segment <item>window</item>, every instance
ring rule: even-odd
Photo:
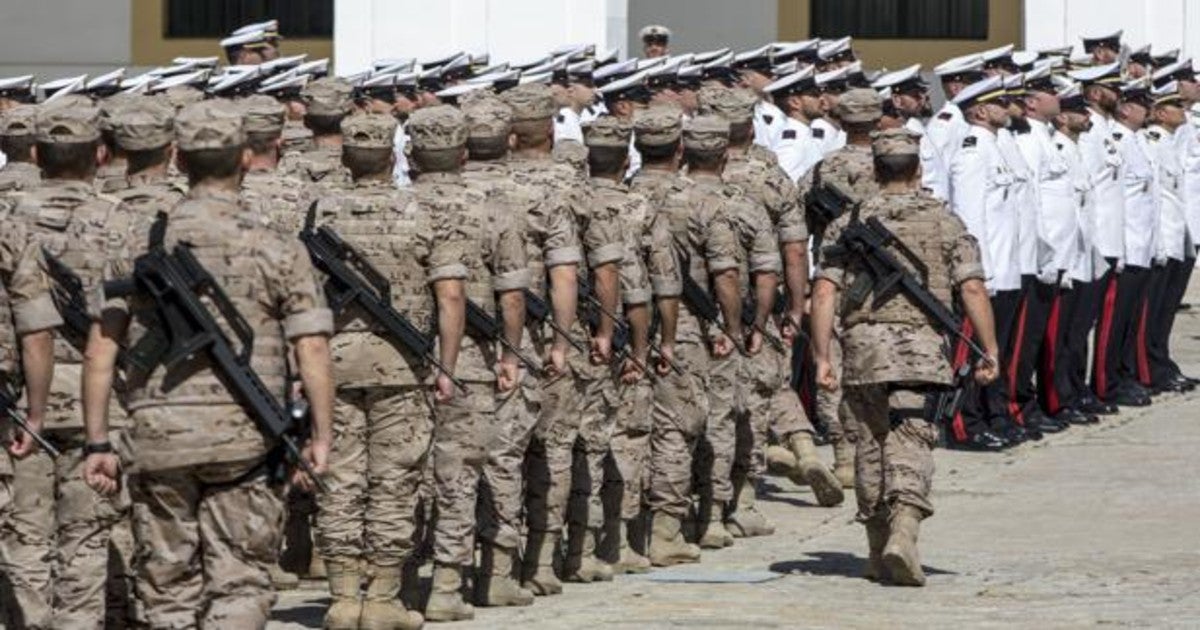
[[[975,39],[984,40],[988,38],[988,0],[811,0],[811,29],[813,37],[834,38],[848,35],[865,39]]]
[[[166,7],[165,34],[167,38],[219,38],[227,36],[233,30],[244,25],[273,18],[279,19],[281,34],[286,37],[303,38],[331,38],[333,29],[333,0],[165,0]]]

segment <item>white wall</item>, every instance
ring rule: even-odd
[[[678,52],[697,52],[729,47],[735,50],[748,50],[778,38],[778,3],[783,0],[629,0],[628,47],[631,55],[640,56],[642,45],[637,35],[641,28],[650,24],[663,24],[672,30],[671,48]]]
[[[1123,41],[1133,49],[1150,42],[1154,51],[1163,51],[1181,46],[1184,56],[1200,56],[1200,3],[1195,0],[1026,0],[1024,7],[1025,44],[1029,50],[1072,44],[1081,52],[1080,35],[1101,35],[1124,29]]]
[[[0,76],[33,73],[48,77],[59,77],[82,72],[98,73],[128,64],[131,57],[131,3],[127,0],[0,0]]]
[[[491,53],[493,61],[534,59],[553,48],[566,43],[594,43],[603,48],[624,41],[625,0],[335,0],[335,72],[348,73],[366,68],[372,60],[385,57],[407,57],[428,58],[462,50]]]

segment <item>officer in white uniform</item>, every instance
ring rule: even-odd
[[[757,49],[735,55],[730,67],[741,73],[741,85],[753,90],[761,97],[755,108],[753,121],[755,136],[754,143],[774,152],[786,126],[786,117],[783,111],[771,100],[771,96],[766,89],[772,82],[774,76],[773,72],[772,45],[767,45]]]
[[[598,95],[602,98],[609,115],[625,120],[631,125],[635,111],[646,107],[654,96],[645,84],[650,71],[643,71],[605,85],[597,90]],[[629,164],[625,177],[627,182],[640,170],[642,158],[634,145],[634,140],[631,136],[629,152]]]
[[[595,84],[593,80],[593,74],[595,67],[594,61],[586,60],[566,66],[566,98],[570,103],[561,108],[555,118],[554,124],[555,141],[564,140],[573,140],[583,144],[582,123],[584,123],[583,114],[595,100]]]
[[[785,110],[787,117],[775,151],[780,165],[793,181],[798,183],[805,178],[823,157],[821,139],[815,137],[810,122],[821,115],[819,88],[816,84],[813,66],[786,75],[769,85],[766,90]]]
[[[945,106],[926,124],[926,134],[944,165],[948,168],[952,164],[954,155],[961,146],[969,125],[965,120],[959,106],[955,104],[954,99],[966,86],[979,81],[983,76],[982,72],[983,62],[979,55],[969,55],[952,59],[936,67],[933,72],[939,77],[946,100]]]
[[[940,152],[931,139],[922,117],[927,116],[930,107],[929,102],[928,86],[921,77],[921,64],[915,64],[904,69],[881,76],[871,85],[878,90],[890,90],[889,98],[896,113],[903,118],[905,127],[911,131],[921,136],[920,147],[920,156],[922,167],[922,184],[925,189],[940,199],[947,200],[949,193],[949,164],[944,161]]]
[[[821,107],[824,115],[812,121],[811,130],[815,140],[820,141],[822,156],[828,156],[844,147],[846,143],[846,132],[840,128],[840,124],[833,115],[841,95],[849,88],[848,79],[850,72],[850,65],[816,75],[815,79],[820,95]]]

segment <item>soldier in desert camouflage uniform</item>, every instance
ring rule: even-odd
[[[99,102],[101,139],[106,151],[106,157],[103,163],[96,168],[95,183],[97,192],[110,194],[127,187],[126,172],[128,163],[124,152],[116,142],[113,132],[113,121],[122,109],[132,101],[141,97],[118,94]]]
[[[173,157],[174,110],[160,99],[140,98],[130,101],[115,114],[110,124],[114,141],[127,158],[127,171],[124,175],[126,186],[112,194],[135,213],[143,217],[152,218],[159,212],[169,212],[188,192],[182,183],[169,178],[168,169]]]
[[[33,188],[41,182],[40,171],[33,159],[32,150],[35,140],[35,119],[37,108],[32,105],[18,105],[0,113],[0,151],[7,157],[7,162],[0,169],[0,196]]]
[[[320,553],[326,558],[330,590],[334,600],[324,623],[330,628],[383,627],[416,628],[422,624],[421,614],[404,610],[396,598],[401,586],[401,565],[412,551],[418,490],[433,434],[433,402],[426,384],[432,376],[422,357],[404,351],[397,341],[379,335],[380,327],[365,313],[351,309],[337,319],[337,333],[331,343],[338,391],[335,403],[335,440],[330,462],[333,491],[318,497],[321,509],[318,519]],[[467,246],[444,216],[419,211],[412,196],[393,188],[391,142],[397,123],[390,115],[350,115],[344,122],[343,160],[355,181],[344,193],[319,200],[316,217],[319,224],[328,225],[386,276],[396,308],[424,330],[434,318],[435,308],[442,323],[462,316],[462,307],[453,300],[462,293],[466,270],[461,261]],[[461,329],[439,326],[442,357],[458,352]],[[364,579],[367,583],[365,602],[360,602],[359,589]]]
[[[311,201],[306,193],[318,194],[320,189],[305,190],[305,183],[294,175],[285,173],[280,167],[282,152],[281,135],[284,128],[285,107],[273,98],[257,94],[238,101],[244,112],[244,122],[247,135],[247,145],[252,153],[251,163],[241,184],[242,202],[248,209],[288,235],[298,234]]]
[[[474,618],[473,608],[462,600],[463,570],[474,563],[476,491],[489,448],[496,436],[495,391],[510,392],[520,384],[517,356],[507,350],[498,354],[498,345],[475,331],[464,338],[456,375],[467,384],[467,392],[461,392],[437,406],[432,455],[437,514],[433,524],[434,562],[433,590],[425,611],[430,621],[448,621]],[[415,111],[408,121],[413,163],[420,174],[413,187],[421,212],[448,217],[456,236],[467,242],[460,257],[467,268],[466,297],[487,313],[494,313],[510,346],[519,348],[524,326],[524,291],[529,285],[529,273],[521,224],[482,193],[467,186],[460,172],[466,157],[467,123],[462,113],[449,106],[434,106]]]
[[[870,294],[859,304],[852,304],[838,294],[856,283],[866,271],[863,261],[844,248],[828,248],[813,290],[813,329],[818,383],[829,391],[845,384],[845,399],[864,431],[857,440],[856,475],[857,519],[866,526],[870,553],[867,571],[868,579],[889,579],[896,584],[920,586],[925,583],[916,546],[919,522],[934,512],[929,496],[934,468],[931,452],[939,437],[932,417],[933,399],[950,385],[952,372],[941,330],[906,296],[897,296],[874,309]],[[858,208],[858,219],[877,218],[918,256],[927,269],[926,286],[945,305],[957,292],[990,360],[982,358],[976,368],[976,380],[983,383],[995,380],[999,367],[995,359],[997,348],[978,245],[960,220],[946,210],[945,204],[920,189],[919,138],[904,128],[877,133],[872,143],[875,171],[882,191]],[[835,316],[843,322],[843,376],[839,380],[830,362],[830,344]],[[842,216],[829,228],[829,242],[834,243],[852,217]]]
[[[296,178],[306,184],[313,184],[320,192],[313,194],[320,194],[344,187],[350,180],[350,175],[341,162],[341,148],[342,136],[339,123],[353,110],[352,87],[342,78],[327,77],[314,81],[303,88],[301,95],[305,108],[304,124],[313,134],[313,148],[285,155],[278,167],[282,173]]]

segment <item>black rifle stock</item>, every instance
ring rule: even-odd
[[[565,329],[555,321],[547,302],[528,289],[524,289],[527,320],[539,323],[547,323],[555,333],[561,336],[579,352],[586,355],[588,352],[587,348]]]
[[[315,201],[309,211],[300,239],[307,249],[314,266],[328,277],[324,289],[330,306],[336,316],[353,303],[363,308],[372,319],[386,330],[387,335],[446,376],[464,393],[468,391],[465,383],[455,377],[452,371],[434,356],[434,337],[421,331],[406,317],[395,309],[391,303],[389,282],[369,261],[327,226],[315,227]]]
[[[137,259],[134,266],[134,277],[138,290],[154,299],[161,326],[165,327],[167,345],[158,353],[156,360],[170,369],[198,354],[206,354],[217,372],[222,375],[235,399],[245,406],[260,431],[268,438],[280,442],[288,459],[302,468],[323,492],[328,489],[301,454],[300,445],[306,436],[298,435],[297,423],[250,365],[254,336],[253,331],[215,280],[202,266],[186,245],[177,245],[169,255],[160,243]],[[212,314],[200,299],[201,294],[208,297],[237,339],[241,349],[236,351]]]
[[[601,316],[612,321],[614,325],[614,336],[613,341],[614,361],[624,358],[628,359],[640,370],[647,374],[651,380],[657,380],[657,375],[632,354],[630,347],[630,339],[632,332],[627,322],[605,309],[594,294],[591,285],[585,279],[578,280],[580,304],[585,306],[585,322],[593,331],[598,327]],[[668,366],[680,376],[685,372],[672,360],[667,359],[660,346],[647,338],[649,349],[665,360]]]
[[[782,354],[787,354],[787,348],[781,338],[775,335],[756,323],[757,300],[753,293],[753,287],[751,293],[743,300],[742,319],[743,325],[762,335],[765,341],[771,345],[776,351]],[[781,293],[777,292],[770,312],[775,315],[781,314],[784,310],[783,297]]]
[[[487,340],[498,342],[504,349],[510,352],[529,370],[535,373],[541,373],[542,369],[537,363],[525,356],[506,337],[497,319],[487,312],[472,300],[467,299],[466,304],[466,328],[477,336]]]
[[[24,416],[17,407],[20,396],[13,388],[11,383],[5,382],[0,388],[0,411],[9,417],[18,428],[30,435],[34,442],[53,458],[61,457],[61,452],[38,432],[33,430]]]

